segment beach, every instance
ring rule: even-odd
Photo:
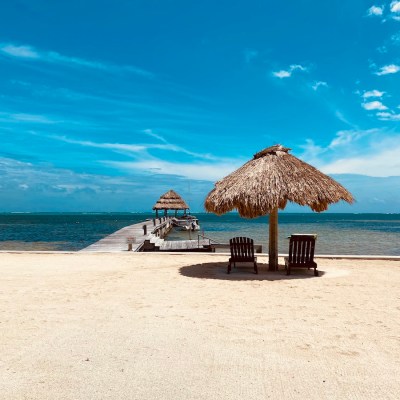
[[[311,271],[296,271],[288,278],[282,269],[276,273],[266,272],[267,256],[259,257],[260,275],[251,274],[251,267],[239,268],[230,275],[226,274],[227,256],[214,254],[111,253],[5,253],[0,253],[0,398],[8,399],[275,399],[398,399],[400,395],[400,293],[400,260],[330,259],[317,258],[320,277],[314,277]]]

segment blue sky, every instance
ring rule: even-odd
[[[400,212],[400,1],[288,1],[284,2],[258,1],[91,1],[11,0],[2,5],[0,17],[0,211],[148,211],[161,193],[174,188],[198,211],[214,182],[236,169],[261,149],[279,143],[292,149],[292,153],[338,179],[356,196],[355,206],[340,205],[331,208],[335,211],[360,212]]]

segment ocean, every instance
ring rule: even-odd
[[[155,214],[145,213],[2,213],[0,217],[0,250],[27,250],[78,251],[125,226],[143,221],[147,218],[153,218]],[[316,254],[391,255],[400,255],[400,214],[348,214],[326,213],[283,213],[279,213],[279,253],[288,253],[288,236],[293,233],[317,233]],[[202,233],[213,240],[225,243],[233,236],[247,236],[253,238],[255,242],[263,245],[263,251],[268,252],[268,216],[250,220],[241,218],[234,212],[219,217],[213,214],[196,213],[201,227],[201,232],[190,232],[173,231],[168,235],[167,240],[197,239],[198,233]]]

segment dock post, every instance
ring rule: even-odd
[[[132,251],[133,249],[133,243],[135,243],[135,237],[127,237],[128,251]]]

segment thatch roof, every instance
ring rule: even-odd
[[[288,153],[289,149],[279,145],[275,145],[255,154],[253,158],[237,170],[215,184],[215,188],[209,193],[205,201],[206,210],[220,215],[236,208],[242,217],[252,218],[268,214],[277,208],[284,209],[288,201],[309,206],[314,211],[320,212],[326,210],[329,204],[344,200],[351,204],[354,200],[351,194],[339,183],[310,165]]]
[[[162,195],[153,207],[153,210],[182,210],[189,209],[189,207],[185,201],[181,198],[181,196],[174,191],[173,190],[169,190],[169,191]]]

